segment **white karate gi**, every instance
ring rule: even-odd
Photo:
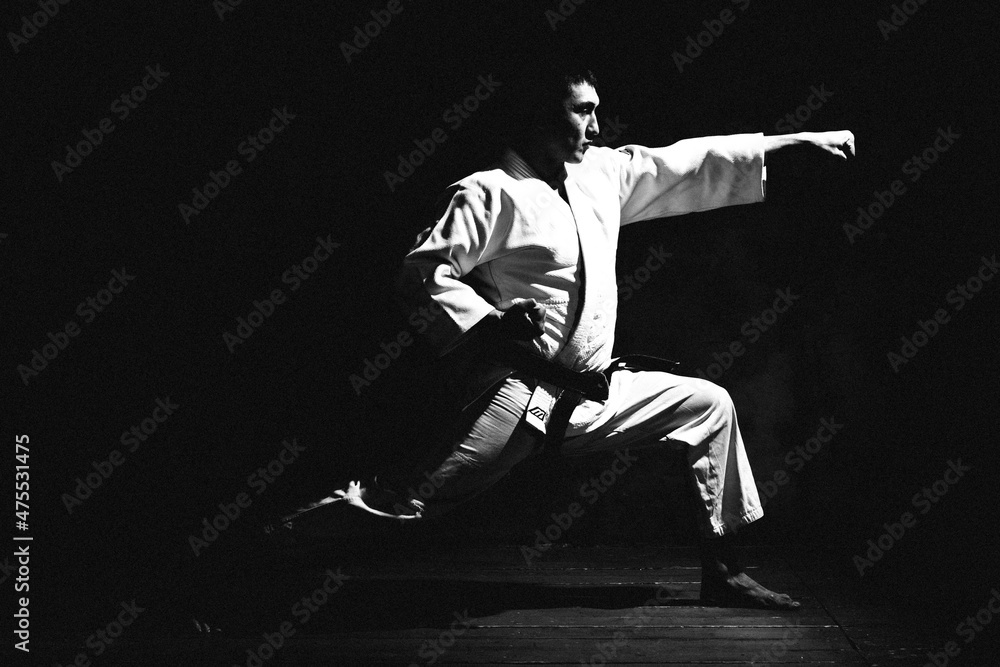
[[[615,259],[620,225],[763,200],[765,179],[762,134],[691,138],[661,149],[630,145],[617,150],[591,147],[579,165],[567,164],[564,185],[568,203],[515,153],[508,150],[498,168],[475,173],[456,184],[449,207],[405,258],[405,268],[444,312],[430,338],[443,352],[453,348],[492,309],[506,310],[519,300],[533,298],[549,310],[543,335],[528,345],[538,354],[576,371],[604,370],[611,362],[617,305]],[[722,535],[763,515],[730,397],[723,389],[707,381],[660,372],[615,371],[607,402],[585,401],[574,411],[562,450],[567,455],[662,444],[666,439],[686,443],[696,485],[705,508],[700,522],[706,535]],[[546,427],[558,388],[518,373],[469,380],[492,386],[467,408],[464,420],[414,488],[431,516],[486,489],[529,453]]]

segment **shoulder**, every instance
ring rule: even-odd
[[[585,173],[594,172],[617,172],[634,158],[637,151],[646,150],[644,146],[628,145],[615,149],[604,147],[593,147],[587,150],[583,161],[577,166],[578,170]]]
[[[464,211],[475,216],[486,216],[494,206],[494,202],[499,201],[502,193],[511,179],[499,168],[474,172],[455,182],[439,193],[434,204],[434,220],[440,220],[455,215],[457,211]]]
[[[444,194],[447,199],[456,203],[469,203],[478,202],[485,205],[498,198],[500,194],[508,190],[516,181],[500,168],[495,168],[475,172],[450,185]]]
[[[573,175],[576,180],[585,182],[606,181],[617,183],[623,170],[632,159],[632,153],[629,149],[634,147],[625,147],[617,149],[606,147],[591,147],[587,151],[582,162],[576,165],[567,165],[567,171]]]

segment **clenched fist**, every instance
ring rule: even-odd
[[[501,341],[513,340],[518,341],[528,341],[543,335],[547,309],[533,299],[526,299],[517,302],[505,311],[495,310],[490,317],[494,320],[489,328],[491,335]]]
[[[855,138],[852,132],[845,130],[813,133],[812,138],[814,145],[842,159],[847,159],[855,157]]]

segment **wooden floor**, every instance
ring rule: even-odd
[[[229,584],[233,608],[215,610],[215,620],[202,619],[212,632],[145,638],[143,664],[210,665],[558,665],[677,665],[798,664],[921,665],[928,649],[895,625],[891,610],[859,609],[842,602],[844,587],[834,579],[792,564],[765,548],[745,553],[751,576],[802,601],[802,610],[784,613],[706,607],[698,601],[700,571],[692,548],[553,547],[527,565],[519,546],[427,550],[373,555],[342,548],[335,555],[319,550],[282,558],[265,573]],[[321,591],[328,570],[348,575],[342,586],[330,595],[316,593],[308,618],[300,598]],[[260,646],[284,624],[296,630],[273,654]]]

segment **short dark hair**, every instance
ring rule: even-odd
[[[572,70],[560,69],[554,69],[545,72],[539,80],[553,91],[559,90],[561,98],[565,98],[572,86],[585,83],[590,85],[596,89],[597,85],[597,79],[595,74],[589,69],[576,69]]]
[[[536,127],[548,122],[560,112],[562,103],[569,94],[571,88],[576,85],[587,84],[597,89],[597,78],[591,69],[577,64],[567,64],[556,62],[547,62],[524,72],[522,76],[513,81],[512,96],[508,100],[512,108],[508,118],[514,121],[514,126],[509,128],[516,137],[522,138]]]

